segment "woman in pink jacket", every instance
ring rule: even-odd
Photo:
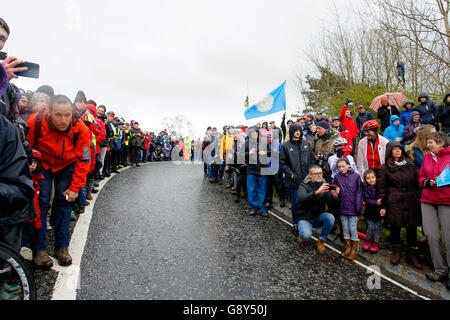
[[[434,267],[434,271],[426,275],[429,280],[443,282],[447,281],[446,286],[450,291],[450,282],[448,278],[450,262],[450,185],[438,186],[436,180],[450,163],[450,138],[443,131],[439,132],[431,133],[427,139],[427,147],[430,152],[424,156],[422,166],[419,173],[419,183],[422,188],[421,204],[423,225],[424,231],[428,238],[432,260]],[[441,236],[441,228],[443,234],[445,245],[447,249],[446,258],[444,258]]]

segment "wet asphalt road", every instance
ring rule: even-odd
[[[232,196],[224,186],[212,185],[204,178],[202,165],[181,165],[166,162],[150,164],[139,168],[130,168],[117,175],[103,188],[96,202],[81,266],[81,276],[77,299],[107,300],[190,299],[403,299],[417,299],[414,295],[386,281],[381,280],[381,289],[369,290],[366,282],[369,276],[365,270],[328,249],[323,256],[315,252],[315,244],[312,240],[300,250],[295,237],[290,232],[290,226],[272,216],[268,219],[247,215],[246,201],[235,204]]]

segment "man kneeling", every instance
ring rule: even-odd
[[[334,216],[330,213],[326,212],[326,204],[330,206],[337,202],[340,189],[325,182],[321,166],[314,165],[309,168],[308,175],[303,182],[299,185],[298,192],[299,201],[296,210],[299,234],[298,241],[301,244],[305,243],[312,235],[312,228],[322,227],[320,238],[317,244],[317,250],[321,253],[325,252],[325,248],[324,243],[334,224]]]

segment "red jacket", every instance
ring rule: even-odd
[[[44,179],[44,178],[43,174],[38,174],[36,175],[32,175],[32,179],[34,191],[35,192],[34,199],[34,205],[36,212],[36,218],[33,219],[25,222],[33,223],[34,229],[39,230],[42,226],[41,217],[41,213],[39,204],[38,199],[39,199],[40,191],[39,180]]]
[[[94,104],[87,104],[86,107],[88,111],[94,118],[96,122],[97,126],[95,124],[91,124],[89,128],[94,134],[96,137],[96,154],[100,153],[100,144],[105,140],[106,134],[106,130],[105,125],[103,121],[97,117],[96,108]]]
[[[418,176],[419,184],[422,188],[421,202],[433,204],[443,204],[450,205],[450,185],[439,187],[430,188],[428,187],[424,187],[423,184],[424,180],[429,179],[436,181],[437,177],[442,173],[445,168],[450,162],[450,146],[439,151],[437,155],[437,163],[433,160],[431,152],[424,156],[423,163]]]
[[[42,164],[45,170],[52,169],[53,173],[59,171],[72,163],[76,162],[71,184],[69,189],[74,192],[78,192],[86,183],[86,177],[89,171],[91,154],[90,149],[91,133],[80,117],[76,123],[72,120],[70,128],[67,132],[62,132],[49,128],[48,121],[48,111],[46,110],[42,121],[41,130],[41,134],[36,145],[35,136],[35,124],[38,113],[32,114],[29,118],[27,122],[30,129],[27,136],[27,140],[33,148],[38,150],[42,155]],[[74,135],[77,134],[76,144],[74,146]]]
[[[359,130],[356,123],[353,119],[346,116],[345,113],[347,110],[348,109],[347,105],[344,105],[341,111],[340,117],[341,123],[345,128],[349,131],[351,139],[355,139],[356,138],[358,133],[359,133]]]

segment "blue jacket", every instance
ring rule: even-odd
[[[413,109],[408,109],[410,110],[402,111],[400,114],[400,124],[406,127],[407,126],[410,124],[411,112],[412,114]]]
[[[364,131],[362,129],[363,124],[367,121],[375,119],[371,112],[365,111],[364,111],[362,116],[358,113],[356,117],[356,120],[357,126],[360,132],[360,135],[361,139],[365,137]]]
[[[390,121],[391,125],[384,131],[384,137],[388,139],[390,142],[394,141],[398,138],[400,138],[399,142],[401,142],[403,139],[404,126],[400,124],[396,125],[392,123],[394,122],[392,121],[399,120],[399,117],[397,115],[393,115],[390,117]]]

